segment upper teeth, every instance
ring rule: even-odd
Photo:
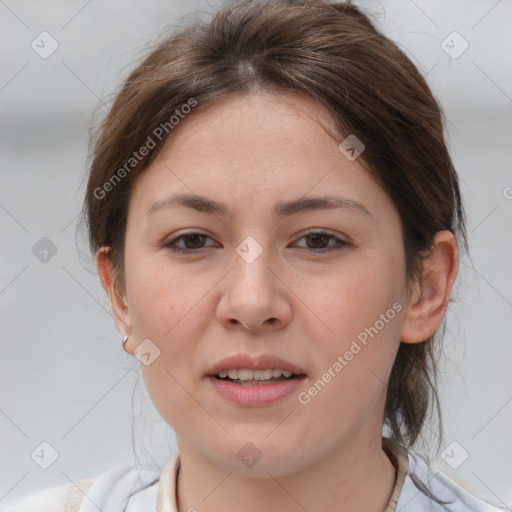
[[[228,370],[223,370],[217,374],[220,378],[224,378],[229,376],[230,379],[249,380],[268,380],[272,378],[277,378],[283,376],[287,378],[291,376],[293,372],[286,371],[279,369],[258,370],[242,369],[230,369]]]

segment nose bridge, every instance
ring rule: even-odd
[[[237,254],[246,264],[250,265],[260,258],[264,252],[266,253],[264,259],[268,259],[268,247],[265,251],[263,247],[258,241],[255,237],[254,237],[250,235],[244,238],[238,245],[235,250]]]
[[[233,260],[234,269],[233,273],[231,286],[236,288],[241,293],[246,292],[247,296],[247,300],[258,300],[263,301],[269,299],[273,288],[271,281],[272,275],[267,267],[269,263],[270,251],[268,248],[258,242],[254,236],[247,236],[238,245],[235,249],[235,254]]]
[[[269,269],[271,250],[258,242],[254,236],[248,236],[236,246],[232,261],[232,270],[227,277],[226,285],[219,303],[217,313],[219,319],[226,327],[238,323],[249,329],[255,329],[270,325],[282,325],[289,320],[289,307],[285,297],[280,295],[278,281],[275,275]]]

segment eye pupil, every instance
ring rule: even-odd
[[[312,239],[318,241],[316,242],[320,241],[320,245],[324,245],[322,242],[328,243],[329,239],[329,236],[325,234],[316,234],[308,235],[307,237],[308,241]],[[318,248],[315,244],[315,242],[313,242],[313,248]],[[307,246],[310,246],[309,242]]]
[[[199,248],[204,244],[204,241],[205,235],[199,234],[192,234],[184,237],[184,241],[185,245],[188,249]],[[196,245],[193,241],[192,243],[192,248],[188,242],[192,239],[197,242],[199,238],[199,241]]]

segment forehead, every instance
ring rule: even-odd
[[[279,155],[290,163],[290,153],[297,155],[296,161],[316,147],[319,151],[334,150],[337,145],[336,141],[329,137],[321,125],[329,126],[334,133],[334,126],[327,112],[311,98],[304,98],[292,92],[278,94],[274,93],[238,95],[227,96],[206,105],[199,104],[191,115],[183,120],[167,141],[164,152],[186,152],[196,149],[199,144],[210,147],[208,152],[229,159],[239,158],[247,162],[249,156],[253,156],[257,159],[252,163],[278,161]],[[228,156],[222,149],[227,147],[230,151]],[[212,151],[217,146],[219,151]]]
[[[326,112],[314,102],[291,93],[283,95],[259,95],[231,96],[205,106],[198,105],[192,114],[175,127],[154,162],[136,181],[132,199],[146,213],[155,202],[163,201],[170,195],[177,193],[194,194],[217,199],[227,205],[236,203],[237,209],[248,207],[261,209],[274,207],[277,203],[302,197],[341,193],[347,198],[364,203],[369,210],[378,210],[378,203],[385,199],[385,193],[373,180],[360,161],[349,161],[338,148],[339,141],[334,140],[323,127],[334,128]]]

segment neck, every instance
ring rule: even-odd
[[[303,471],[277,478],[257,478],[228,471],[194,451],[186,442],[179,442],[181,464],[177,485],[178,512],[187,512],[197,510],[208,512],[223,510],[258,512],[262,510],[278,510],[282,512],[331,512],[335,510],[341,512],[383,512],[388,504],[396,478],[396,469],[382,449],[380,436],[374,436],[369,443],[368,438],[357,434],[352,438],[315,464]]]

